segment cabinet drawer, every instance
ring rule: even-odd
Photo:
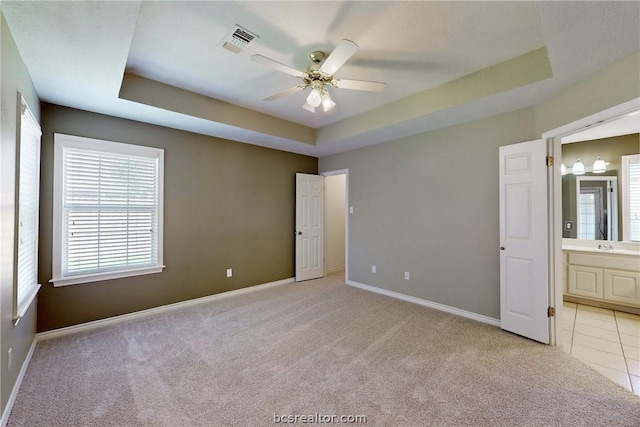
[[[568,293],[573,295],[594,298],[598,298],[602,299],[604,297],[603,286],[603,269],[581,266],[574,266],[570,265],[568,269]]]
[[[640,273],[636,273],[623,271],[609,270],[604,269],[604,299],[613,302],[619,302],[627,304],[640,305]]]
[[[570,252],[568,255],[568,261],[569,265],[578,265],[603,268],[608,269],[616,269],[636,272],[640,272],[640,264],[638,257],[617,255],[613,253],[594,254],[579,252]]]

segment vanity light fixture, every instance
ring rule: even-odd
[[[573,175],[583,175],[585,172],[585,168],[584,164],[580,161],[580,158],[578,158],[576,162],[573,164],[572,171]]]
[[[597,156],[597,160],[594,162],[592,172],[595,173],[604,173],[606,170],[606,165],[605,161],[600,158],[600,156]]]

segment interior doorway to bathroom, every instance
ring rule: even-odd
[[[343,274],[347,281],[348,232],[348,190],[348,170],[337,170],[339,171],[326,172],[322,174],[325,178],[325,272],[328,276],[332,274],[338,275]]]
[[[561,203],[555,202],[562,210],[556,214],[562,227],[557,229],[556,239],[561,241],[560,258],[556,263],[556,282],[561,291],[560,298],[556,298],[556,312],[561,312],[560,323],[556,323],[560,339],[555,342],[566,352],[623,387],[640,395],[640,300],[633,296],[640,281],[637,253],[638,242],[624,237],[624,200],[639,196],[623,185],[629,180],[623,170],[625,158],[640,151],[640,115],[636,102],[629,110],[620,109],[609,117],[601,116],[555,137],[554,144],[561,145],[554,155],[555,159],[559,159],[561,174]],[[602,158],[603,164],[596,163]]]

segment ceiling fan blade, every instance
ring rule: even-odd
[[[355,42],[347,39],[343,39],[325,61],[320,68],[320,71],[330,74],[334,74],[359,48]]]
[[[277,93],[268,97],[263,99],[263,100],[268,101],[272,101],[276,99],[296,93],[303,90],[303,88],[299,86],[294,86],[296,87],[293,87]]]
[[[266,57],[258,54],[256,54],[251,56],[251,59],[255,62],[268,66],[282,72],[293,76],[298,77],[302,76],[304,73],[286,65]]]
[[[386,83],[380,82],[365,81],[344,79],[336,80],[337,87],[343,89],[359,90],[363,91],[378,92],[382,91],[386,87]]]

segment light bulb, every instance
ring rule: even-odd
[[[575,175],[581,175],[585,173],[585,169],[584,164],[580,161],[579,157],[578,160],[573,164],[572,173]]]
[[[303,105],[303,109],[304,109],[313,113],[315,113],[315,107],[314,107],[307,102]]]
[[[327,112],[333,109],[336,105],[336,103],[332,100],[328,94],[329,93],[326,93],[322,95],[322,105],[325,112]]]
[[[314,107],[318,107],[321,103],[322,102],[321,95],[319,91],[315,89],[313,89],[307,98],[306,101],[310,106]]]
[[[563,162],[561,165],[561,173],[562,175],[566,175],[567,173],[567,169]]]
[[[605,161],[600,158],[600,156],[598,156],[596,161],[594,162],[592,172],[595,173],[604,173],[606,170],[606,165]]]

